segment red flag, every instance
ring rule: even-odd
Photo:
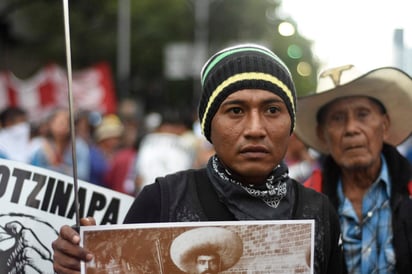
[[[8,71],[0,72],[0,110],[8,106],[19,106],[26,110],[32,119],[36,119],[36,117],[44,117],[44,113],[55,107],[62,106],[68,106],[67,82],[66,73],[63,69],[55,64],[50,64],[41,69],[34,75],[27,79],[20,79],[14,76],[12,72]],[[73,92],[74,108],[88,110],[97,111],[103,114],[116,112],[116,100],[115,91],[110,68],[107,63],[102,62],[88,68],[73,72]]]

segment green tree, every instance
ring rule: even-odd
[[[196,108],[194,103],[197,95],[193,91],[197,89],[197,79],[170,80],[164,76],[164,49],[168,44],[178,42],[193,43],[195,36],[195,0],[131,0],[130,12],[131,16],[131,45],[129,89],[126,94],[120,92],[118,87],[118,97],[128,96],[141,100],[148,110],[158,108],[164,105],[172,105]],[[213,52],[229,44],[237,42],[261,42],[274,50],[290,68],[296,82],[296,86],[299,94],[304,94],[314,89],[316,72],[318,65],[311,52],[311,42],[297,33],[289,37],[280,36],[276,28],[283,19],[275,15],[281,1],[271,0],[209,0],[209,19],[206,25],[208,36],[208,54]],[[0,6],[0,70],[9,69],[22,78],[28,77],[50,61],[66,67],[62,1],[48,0],[2,0]],[[72,59],[73,69],[80,69],[101,61],[106,61],[111,65],[114,77],[116,76],[117,24],[118,1],[110,0],[69,0]],[[297,67],[302,60],[312,67],[312,75],[303,76],[298,73]],[[301,56],[297,58],[287,53],[292,44],[300,48]]]

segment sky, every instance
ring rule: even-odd
[[[313,51],[321,62],[321,69],[329,67],[338,66],[351,63],[356,65],[360,69],[365,71],[383,66],[394,66],[393,43],[394,30],[398,28],[404,29],[404,37],[407,47],[412,47],[412,0],[407,0],[291,0],[282,0],[279,16],[290,17],[297,23],[299,34],[314,42]]]

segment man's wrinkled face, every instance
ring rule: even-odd
[[[320,125],[318,127],[318,135],[320,139],[325,145],[336,163],[343,168],[350,169],[366,169],[380,164],[380,155],[383,143],[387,137],[387,134],[390,123],[388,116],[383,111],[380,105],[368,97],[353,97],[343,98],[333,102],[328,106],[323,113]]]
[[[196,270],[197,270],[196,274],[215,274],[219,273],[220,268],[220,264],[219,257],[216,255],[200,255],[197,257],[196,266]]]
[[[211,125],[211,137],[216,153],[225,166],[229,168],[233,175],[239,178],[241,182],[251,184],[258,184],[263,183],[274,167],[278,165],[283,159],[289,142],[291,126],[291,119],[286,105],[282,99],[277,95],[269,91],[256,89],[246,89],[232,93],[223,101],[212,120]]]

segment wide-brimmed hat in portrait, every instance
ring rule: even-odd
[[[376,99],[384,106],[391,122],[386,142],[394,146],[398,145],[408,138],[412,131],[412,79],[406,72],[394,67],[381,67],[364,73],[359,70],[353,65],[345,65],[343,66],[329,69],[322,72],[319,76],[316,93],[298,98],[297,107],[298,110],[296,128],[295,133],[305,144],[322,153],[327,153],[326,149],[317,136],[317,113],[321,108],[337,99],[354,96],[364,96]]]
[[[243,253],[243,244],[242,240],[238,234],[228,229],[221,227],[199,227],[184,232],[174,239],[170,248],[170,255],[172,260],[179,269],[187,273],[194,273],[196,266],[196,260],[198,255],[218,254],[220,261],[220,272],[228,269],[235,265],[239,260]]]

